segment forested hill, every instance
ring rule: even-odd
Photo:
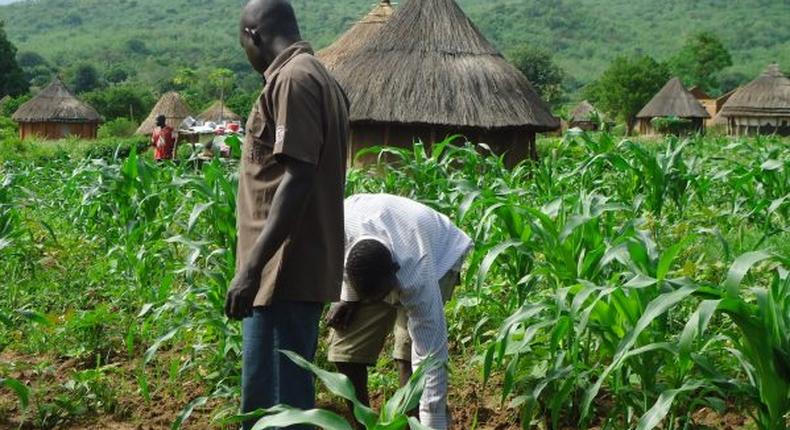
[[[596,77],[616,55],[623,53],[644,52],[661,61],[679,49],[687,35],[704,30],[715,32],[732,52],[734,65],[724,73],[752,77],[769,62],[778,61],[790,70],[790,1],[783,0],[459,0],[462,6],[486,35],[504,51],[522,43],[537,45],[553,53],[557,61],[577,83],[585,83]],[[240,72],[248,69],[236,36],[237,21],[242,0],[28,0],[0,7],[0,18],[6,22],[6,30],[21,52],[32,51],[41,54],[50,64],[65,68],[79,62],[93,63],[100,67],[119,66],[130,68],[146,81],[157,82],[179,67],[226,67]],[[329,43],[341,32],[372,7],[375,0],[293,0],[301,21],[305,36],[319,48]]]

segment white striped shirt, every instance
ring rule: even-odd
[[[441,365],[427,375],[426,384],[420,404],[420,419],[423,424],[437,430],[445,430],[448,424],[446,411],[447,397],[447,377],[448,339],[443,300],[439,282],[469,250],[472,243],[469,237],[452,223],[449,218],[420,203],[401,197],[384,194],[358,194],[345,200],[345,218],[346,252],[357,242],[364,239],[376,239],[388,247],[400,269],[397,274],[399,285],[397,295],[408,316],[408,329],[412,342],[412,363],[415,368],[431,354],[441,361]],[[353,290],[344,282],[341,298],[345,301],[357,301],[358,297]]]

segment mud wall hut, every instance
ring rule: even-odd
[[[102,120],[100,114],[93,108],[76,97],[63,83],[59,77],[55,77],[49,85],[33,98],[24,104],[13,114],[12,119],[19,124],[20,139],[37,138],[56,140],[72,136],[84,139],[96,139],[98,127]]]
[[[703,106],[692,93],[687,90],[678,78],[672,78],[637,115],[639,132],[643,135],[659,135],[664,133],[656,128],[653,119],[662,118],[676,118],[688,121],[688,125],[677,131],[683,133],[703,132],[705,128],[705,121],[711,117]]]
[[[332,71],[351,99],[352,143],[350,157],[365,147],[384,145],[408,148],[418,139],[429,145],[453,134],[462,134],[471,141],[489,144],[496,153],[506,154],[506,163],[511,166],[524,159],[537,157],[535,145],[536,133],[558,129],[560,124],[537,94],[525,76],[505,60],[469,19],[454,0],[405,0],[383,27],[361,47],[333,67]]]
[[[771,64],[762,75],[752,82],[738,89],[723,106],[720,114],[726,121],[729,134],[735,135],[777,134],[790,137],[790,80],[782,73],[777,64]]]

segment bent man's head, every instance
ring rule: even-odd
[[[289,1],[285,0],[252,0],[244,8],[240,23],[240,42],[246,53],[250,63],[257,72],[263,73],[275,59],[279,53],[294,43],[301,41],[299,28],[294,11]]]
[[[396,275],[400,267],[395,263],[391,252],[383,243],[372,239],[366,239],[358,242],[350,249],[346,261],[346,273],[351,288],[353,288],[362,301],[378,301],[383,299],[399,284]]]
[[[166,125],[166,116],[164,115],[158,115],[156,118],[156,125],[159,127],[165,127]]]

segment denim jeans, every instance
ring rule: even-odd
[[[317,347],[319,322],[323,307],[322,303],[294,302],[278,302],[266,307],[256,307],[253,311],[253,315],[243,321],[242,412],[246,413],[282,404],[301,409],[313,409],[315,404],[315,390],[313,374],[299,367],[278,351],[287,350],[295,352],[307,360],[313,361]],[[289,430],[313,430],[312,426],[288,426]],[[256,420],[244,423],[243,430],[248,430],[252,428]]]

